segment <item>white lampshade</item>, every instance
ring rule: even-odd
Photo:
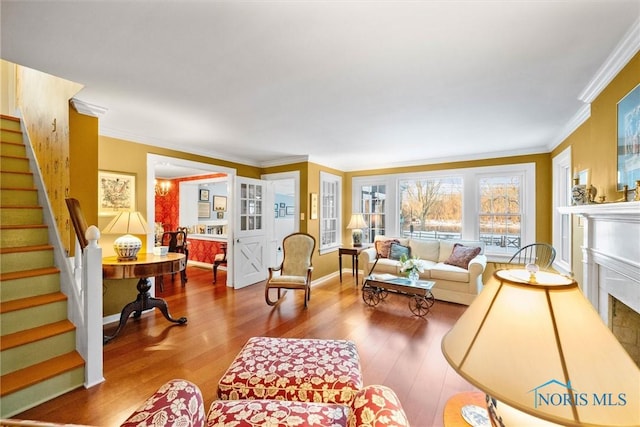
[[[537,272],[532,281],[531,272],[523,269],[497,271],[474,301],[442,340],[442,350],[448,362],[460,375],[498,401],[498,410],[503,403],[517,410],[546,421],[563,425],[618,426],[640,425],[640,370],[607,327],[573,280],[551,272]],[[501,412],[499,424],[507,426],[521,426],[523,421],[510,422]]]
[[[352,229],[352,242],[353,246],[362,246],[362,228],[366,228],[367,225],[362,214],[356,213],[352,215],[350,221],[346,229]]]
[[[114,241],[114,249],[117,254],[120,261],[133,260],[137,259],[137,254],[142,245],[141,240],[132,234],[145,235],[150,233],[149,228],[142,215],[138,212],[121,212],[102,230],[104,234],[125,234]]]

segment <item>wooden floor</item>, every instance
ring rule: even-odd
[[[224,272],[219,273],[218,285],[211,284],[211,270],[188,266],[188,284],[182,288],[178,275],[173,282],[169,276],[165,277],[164,293],[158,294],[167,300],[172,317],[187,316],[187,325],[173,325],[156,312],[144,314],[138,319],[131,318],[118,337],[104,347],[104,382],[89,389],[78,389],[20,414],[16,418],[101,426],[117,426],[163,383],[172,378],[184,378],[194,382],[202,389],[207,409],[214,399],[218,380],[246,341],[253,336],[298,337],[354,340],[360,355],[364,384],[386,384],[397,393],[413,427],[442,426],[443,409],[448,398],[458,392],[476,390],[451,369],[441,354],[440,340],[464,311],[465,306],[437,301],[425,319],[413,316],[408,307],[408,297],[392,295],[374,309],[364,303],[351,275],[346,272],[342,285],[337,277],[313,286],[308,310],[303,308],[303,292],[290,290],[281,304],[271,308],[264,302],[264,286],[260,283],[237,291],[224,286]],[[104,331],[109,334],[116,328],[109,324]]]

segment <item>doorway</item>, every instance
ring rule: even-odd
[[[233,189],[237,170],[221,166],[153,154],[147,154],[147,214],[148,222],[152,225],[156,216],[155,189],[155,179],[183,178],[194,177],[197,181],[197,177],[216,174],[226,174],[226,185],[228,189]],[[233,191],[228,191],[226,198],[226,210],[222,215],[228,223],[225,229],[227,233],[226,237],[227,249],[227,286],[233,286],[233,207]],[[200,193],[196,186],[189,186],[195,188],[190,198],[193,202],[195,219],[195,223],[200,222],[197,211],[199,204],[204,204],[205,200],[200,200]],[[185,224],[179,216],[179,222],[173,226],[192,226],[192,220]],[[147,242],[154,242],[155,237],[152,230],[147,237]],[[216,220],[219,213],[214,211],[212,204],[208,215],[216,215]],[[180,191],[180,198],[188,197],[186,193]],[[213,196],[209,196],[208,203],[212,203]],[[180,200],[178,204],[183,204],[185,200]],[[180,184],[180,188],[185,187]]]
[[[288,235],[299,231],[299,223],[298,218],[300,217],[299,196],[299,171],[282,173],[266,174],[261,177],[265,180],[273,181],[275,197],[274,201],[273,238],[269,245],[269,257],[270,265],[277,266],[281,263],[283,257],[282,244],[283,239]]]

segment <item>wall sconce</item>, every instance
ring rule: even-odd
[[[155,180],[155,194],[162,197],[166,196],[169,192],[171,187],[171,182],[169,181],[161,181]]]

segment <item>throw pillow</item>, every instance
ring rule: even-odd
[[[397,243],[395,244],[399,243],[399,241],[395,239],[389,239],[387,240],[379,240],[375,242],[375,247],[379,258],[389,258],[390,249],[392,244]]]
[[[458,243],[454,245],[453,250],[451,254],[445,262],[445,264],[453,265],[461,268],[468,269],[469,262],[474,258],[480,253],[481,249],[480,247],[466,247]]]
[[[401,245],[397,243],[393,243],[390,248],[389,258],[393,260],[400,260],[404,254],[405,258],[410,258],[410,247]]]

